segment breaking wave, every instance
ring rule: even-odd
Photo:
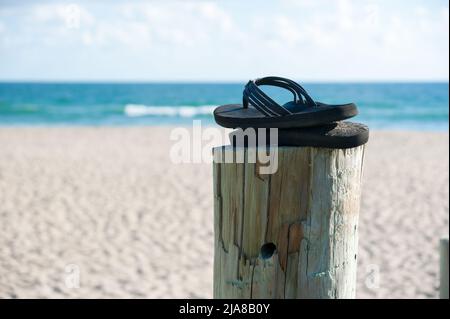
[[[193,106],[152,106],[137,104],[127,104],[124,109],[124,113],[129,117],[154,116],[181,117],[195,117],[199,116],[212,115],[215,106],[211,105]]]

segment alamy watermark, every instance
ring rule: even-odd
[[[376,290],[380,288],[380,269],[379,265],[375,264],[368,264],[365,268],[365,282],[364,282],[366,287],[371,290]]]
[[[65,6],[64,11],[65,26],[70,29],[76,29],[80,28],[81,12],[79,5],[73,3]]]
[[[170,139],[173,143],[170,150],[170,158],[173,164],[188,163],[253,163],[258,164],[259,174],[275,174],[278,168],[278,129],[274,128],[267,129],[265,128],[248,128],[244,129],[238,128],[228,135],[225,130],[213,127],[202,128],[201,120],[194,120],[193,125],[191,130],[184,127],[178,127],[173,129],[170,134]],[[219,147],[229,144],[229,147]],[[214,152],[211,151],[215,147]]]
[[[76,264],[72,264],[65,265],[65,286],[69,289],[76,289],[80,288],[80,267]]]

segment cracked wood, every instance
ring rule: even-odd
[[[259,163],[213,163],[215,242],[214,265],[214,298],[355,298],[357,256],[358,224],[364,145],[354,148],[345,150],[307,147],[279,147],[278,152],[278,171],[270,175],[259,175]],[[221,158],[243,156],[246,160],[254,148],[234,148],[226,146],[214,149],[214,153],[220,153]],[[271,242],[277,248],[269,258],[261,255],[261,246]]]

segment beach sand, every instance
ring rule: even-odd
[[[74,127],[34,128],[2,127],[0,131],[0,298],[71,297],[94,298],[177,298],[212,298],[213,226],[212,176],[211,164],[172,164],[169,157],[170,145],[169,136],[170,128],[135,127],[125,128],[78,128]],[[366,154],[359,234],[358,298],[434,298],[438,297],[439,238],[448,237],[449,189],[449,133],[403,132],[372,132]]]

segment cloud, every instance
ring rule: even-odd
[[[35,23],[39,24],[44,23],[51,23],[62,24],[68,27],[78,27],[80,23],[87,24],[92,24],[95,20],[91,13],[85,8],[81,5],[77,4],[44,4],[40,5],[32,6],[31,14],[33,19]]]
[[[24,39],[30,37],[30,28],[21,27],[23,21],[42,36],[55,39],[44,43],[58,45],[65,42],[68,38],[73,41],[78,41],[82,44],[102,46],[117,43],[126,45],[145,46],[152,37],[162,43],[184,46],[194,45],[199,41],[204,41],[214,35],[210,32],[226,33],[233,30],[233,23],[231,17],[215,3],[205,2],[132,2],[128,4],[120,3],[107,6],[101,3],[62,4],[50,2],[42,4],[36,4],[26,8],[20,7],[14,7],[8,12],[0,12],[0,20],[16,20],[9,29],[11,35]]]
[[[198,4],[198,8],[200,13],[211,23],[217,23],[221,30],[225,32],[230,32],[233,28],[233,22],[229,14],[228,14],[223,10],[219,7],[218,7],[216,3],[207,2]]]
[[[331,80],[344,79],[448,78],[448,5],[437,1],[416,1],[414,6],[407,0],[399,2],[360,0],[341,0],[332,2],[324,0],[284,0],[277,2],[218,2],[189,0],[185,1],[138,1],[122,2],[80,1],[72,3],[50,1],[20,5],[8,4],[0,7],[0,74],[12,78],[43,76],[100,78],[175,79],[245,79],[252,76],[274,73],[289,76]]]

